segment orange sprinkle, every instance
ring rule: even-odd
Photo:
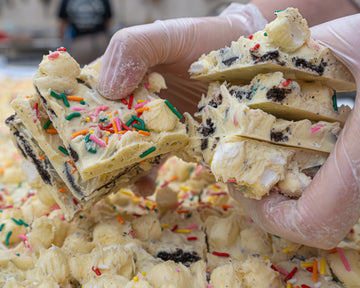
[[[124,134],[128,131],[126,130],[121,130],[123,131],[119,131],[118,134]]]
[[[139,134],[147,136],[150,136],[150,132],[145,131],[141,130],[139,130],[138,133]]]
[[[223,210],[228,210],[226,209],[232,208],[232,205],[223,204],[222,207]]]
[[[112,123],[113,129],[116,134],[118,134],[118,131],[117,126],[114,118],[112,121]]]
[[[40,155],[37,157],[41,160],[44,160],[46,158],[44,156]]]
[[[66,191],[66,189],[62,188],[60,188],[59,191],[61,193],[65,193]]]
[[[140,160],[139,165],[140,165],[144,163],[147,159],[145,159],[141,161]]]
[[[135,127],[134,129],[133,127],[132,131],[136,131]]]
[[[78,170],[76,168],[72,170],[71,173],[72,174],[73,174]]]
[[[119,215],[117,217],[119,222],[122,224],[124,223],[124,222],[123,218]]]
[[[329,254],[334,254],[338,252],[337,249],[338,248],[334,248],[327,253]]]
[[[178,177],[176,175],[174,176],[168,180],[168,182],[172,182],[176,180],[177,180]]]
[[[145,111],[149,111],[149,107],[144,107],[140,108],[134,110],[138,113],[141,113]]]
[[[84,98],[83,97],[73,96],[67,96],[67,98],[66,96],[67,100],[74,101],[78,101],[79,102],[84,100]]]
[[[32,98],[29,96],[25,96],[26,99]]]
[[[182,214],[187,214],[191,212],[188,210],[178,210],[177,213]]]
[[[46,129],[46,132],[50,134],[58,134],[57,130],[55,129]]]
[[[209,274],[210,271],[210,267],[207,267],[206,270]]]
[[[105,136],[105,143],[107,146],[108,142],[108,136]]]
[[[80,135],[84,135],[88,133],[89,129],[85,129],[83,130],[82,130],[71,135],[72,140],[73,139]]]
[[[313,263],[313,281],[316,282],[317,282],[317,271],[318,269],[317,264],[317,260],[314,260]]]

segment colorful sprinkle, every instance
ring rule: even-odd
[[[287,9],[281,9],[283,10],[278,10],[274,11],[274,13],[276,16],[278,12],[279,13],[284,11]]]
[[[156,150],[156,147],[152,147],[150,148],[144,152],[138,157],[143,158],[145,157]]]
[[[332,97],[334,111],[338,111],[337,101],[337,97],[336,92],[335,90],[334,93]]]
[[[323,127],[323,124],[320,124],[316,125],[316,126],[312,128],[310,132],[313,133],[319,130]]]
[[[73,112],[75,113],[72,113],[65,117],[66,120],[70,120],[76,117],[80,117],[81,115],[81,113],[77,112]]]
[[[180,119],[182,119],[182,116],[171,103],[167,100],[165,100],[165,103],[174,114]]]
[[[121,215],[118,215],[117,218],[120,223],[123,224],[124,222],[123,217],[122,219]]]
[[[137,109],[142,107],[147,104],[147,103],[151,101],[152,100],[149,100],[142,102],[134,106],[134,109]]]
[[[62,146],[58,146],[58,149],[62,152],[68,156],[69,156],[69,151],[68,153],[67,149]]]
[[[260,48],[260,44],[258,43],[256,44],[255,44],[253,48],[250,49],[250,51],[255,51],[259,49]]]
[[[134,97],[134,93],[133,92],[130,96],[128,105],[128,109],[131,109],[132,107],[132,105]]]
[[[216,256],[223,257],[229,257],[231,256],[227,253],[225,253],[213,251],[212,254]]]
[[[287,87],[290,83],[292,80],[291,79],[287,79],[281,83],[283,87]]]
[[[341,248],[336,248],[340,256],[345,268],[347,271],[351,271],[351,268]]]
[[[317,272],[318,268],[317,264],[317,260],[314,259],[313,262],[313,282],[317,282]]]
[[[99,269],[97,268],[95,269],[93,265],[92,268],[91,268],[93,272],[96,272],[94,273],[98,276],[101,276],[101,273]]]
[[[320,262],[320,273],[321,275],[325,275],[326,271],[326,261],[323,259],[321,259]]]
[[[41,116],[40,112],[38,108],[38,104],[37,101],[34,105],[34,110],[36,111],[36,115],[38,119],[42,117]]]
[[[67,51],[66,48],[62,47],[61,47],[57,49],[57,51],[62,52],[66,52]]]
[[[16,219],[12,217],[11,220],[13,220],[16,224],[20,226],[23,225],[26,227],[30,226],[21,219],[17,220]]]
[[[55,52],[53,53],[49,55],[48,54],[48,59],[54,59],[58,57],[59,57],[60,54],[57,52]]]
[[[192,241],[197,240],[197,237],[187,237],[188,242],[189,241]]]
[[[2,223],[0,226],[0,233],[5,225],[5,223]]]
[[[51,119],[50,121],[49,119],[43,127],[44,130],[47,130],[52,123]]]
[[[295,268],[284,278],[284,282],[286,283],[294,276],[298,269],[297,267],[293,267]]]
[[[174,232],[179,233],[185,234],[190,233],[190,230],[186,229],[178,229]]]
[[[72,140],[73,139],[81,135],[84,135],[88,133],[89,129],[85,129],[83,130],[82,130],[71,135]]]
[[[58,94],[51,90],[50,93],[50,95],[56,98],[57,99],[62,99],[62,96]]]
[[[55,129],[46,129],[46,133],[51,134],[58,134],[58,131]]]
[[[253,35],[251,35],[247,38],[251,40],[253,39]]]
[[[191,225],[184,228],[190,230],[198,227],[198,225],[196,224],[192,224],[194,225]]]
[[[66,189],[64,188],[60,188],[59,191],[61,193],[66,193]]]
[[[173,226],[173,228],[171,230],[171,232],[174,232],[178,227],[178,225],[177,225]]]
[[[289,275],[289,274],[290,273],[285,270],[279,267],[275,267],[274,265],[271,265],[271,268],[276,271],[286,276]]]
[[[93,141],[97,144],[103,147],[107,146],[106,145],[105,142],[98,138],[93,134],[91,134],[89,138],[89,139]]]
[[[128,103],[125,99],[121,99],[121,101],[124,105],[128,105]]]
[[[12,231],[9,231],[6,237],[5,242],[6,246],[9,246],[9,240],[12,233]]]
[[[66,107],[70,107],[70,105],[68,101],[67,96],[66,97],[65,93],[61,93],[61,95],[63,102]]]
[[[84,100],[84,98],[83,97],[75,96],[67,96],[67,100],[71,101],[75,101],[80,102]]]
[[[109,106],[99,106],[99,108],[98,106],[93,114],[94,116],[98,116],[98,115],[101,111],[105,111],[109,109]]]

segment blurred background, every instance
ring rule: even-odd
[[[139,24],[150,23],[156,20],[183,17],[206,16],[217,15],[232,2],[247,3],[247,0],[230,1],[222,0],[96,0],[0,0],[0,77],[30,77],[42,59],[42,55],[61,46],[66,47],[80,64],[88,63],[103,53],[112,34],[122,28]],[[340,97],[341,104],[353,105],[353,94]]]

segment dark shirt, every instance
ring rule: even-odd
[[[83,35],[106,31],[106,21],[112,17],[110,4],[108,0],[62,0],[60,5],[59,12],[58,16],[62,19],[69,23],[69,24],[72,29],[72,36],[75,37]]]

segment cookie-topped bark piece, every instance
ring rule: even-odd
[[[220,94],[224,97],[228,97],[230,95],[241,103],[245,104],[253,109],[260,109],[278,117],[290,120],[297,120],[308,119],[312,121],[340,122],[343,126],[351,111],[351,107],[343,105],[338,108],[336,94],[331,88],[318,82],[312,82],[294,81],[290,79],[285,79],[282,72],[275,72],[266,74],[259,74],[253,78],[249,85],[239,86],[232,83],[226,83],[214,82],[210,83],[207,94],[207,98]],[[203,105],[199,105],[199,111],[203,109]]]
[[[160,99],[155,93],[166,87],[163,77],[156,73],[147,74],[136,90],[126,98],[120,101],[113,101],[103,98],[96,89],[97,76],[99,63],[92,67],[87,66],[81,70],[78,64],[66,51],[56,51],[44,57],[34,78],[34,83],[42,103],[65,146],[82,178],[86,180],[118,169],[128,167],[144,160],[182,148],[188,141],[184,125],[178,119],[182,117],[168,101]]]
[[[209,131],[208,127],[212,126],[215,137],[224,137],[227,135],[235,135],[270,142],[277,144],[315,150],[330,153],[341,129],[338,121],[333,123],[322,121],[313,123],[309,120],[290,121],[278,118],[260,109],[251,109],[246,105],[239,101],[229,93],[225,85],[221,85],[216,93],[208,93],[208,96],[202,98],[199,104],[200,109],[196,115],[202,119],[202,127],[199,132],[205,139]]]
[[[210,121],[205,124],[199,124],[186,113],[187,127],[189,134],[189,144],[187,148],[180,156],[189,161],[198,161],[209,167],[218,181],[234,183],[245,196],[256,199],[260,199],[265,195],[269,193],[271,189],[278,189],[284,194],[297,197],[303,192],[310,183],[313,177],[327,159],[328,153],[321,152],[293,147],[282,146],[239,136],[233,135],[225,136],[217,136],[215,124]],[[203,131],[207,131],[205,136]]]
[[[255,76],[260,73],[267,73],[275,71],[279,71],[283,72],[286,78],[311,81],[315,80],[321,82],[338,91],[351,91],[356,89],[356,85],[353,77],[350,72],[343,64],[338,61],[329,49],[310,37],[310,31],[306,22],[299,13],[297,9],[289,8],[285,10],[276,12],[277,18],[272,22],[266,25],[265,29],[256,33],[248,38],[242,36],[236,41],[232,42],[231,46],[215,51],[210,52],[208,55],[202,55],[199,60],[193,63],[189,70],[192,78],[206,81],[223,80],[231,81],[239,83],[247,83]]]
[[[20,95],[11,102],[12,106],[17,114],[18,122],[22,122],[18,129],[25,135],[29,135],[27,142],[32,142],[38,146],[54,168],[60,177],[64,182],[62,192],[56,191],[56,194],[70,193],[80,204],[81,209],[87,208],[102,197],[111,193],[116,192],[122,187],[127,186],[145,174],[154,164],[158,163],[160,156],[153,157],[144,162],[140,165],[137,163],[128,167],[117,169],[111,172],[85,180],[82,179],[71,158],[68,154],[61,139],[53,127],[52,122],[43,107],[37,94],[33,94],[25,96]],[[85,201],[90,201],[89,205],[82,205]]]

